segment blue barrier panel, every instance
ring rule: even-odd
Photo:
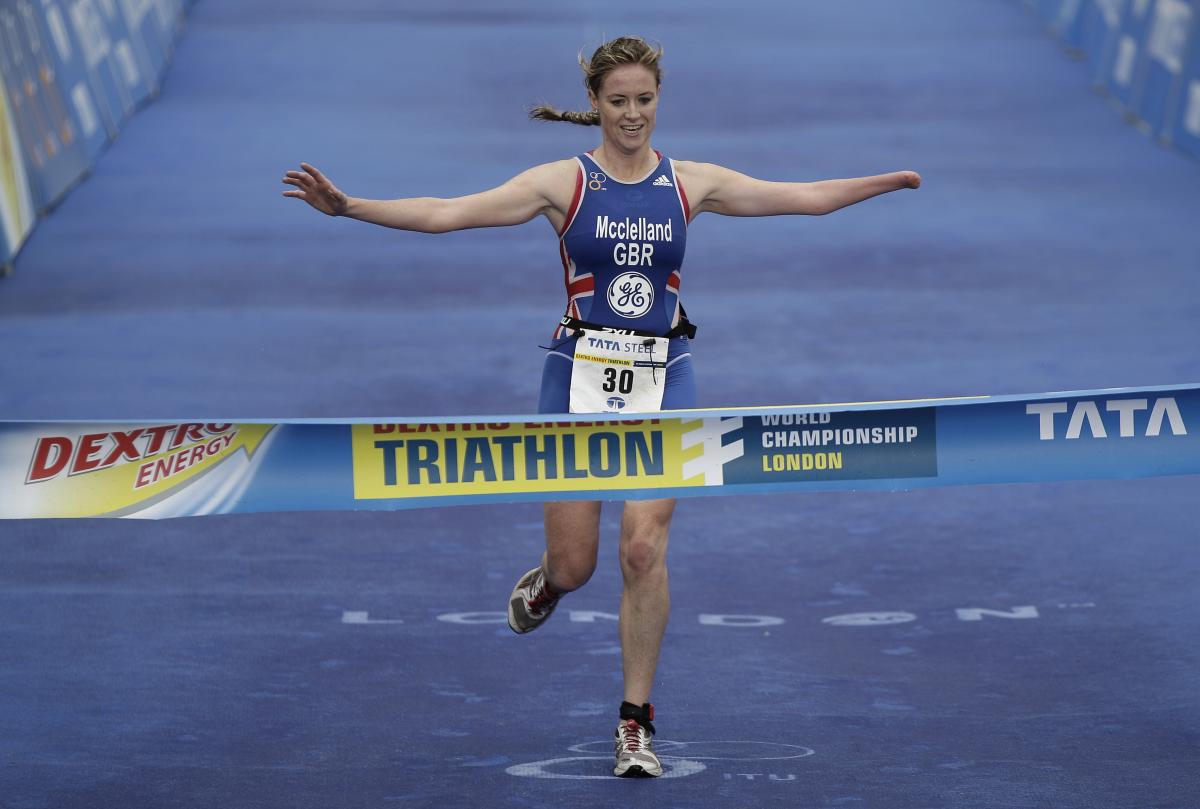
[[[1090,8],[1094,5],[1093,0],[1064,0],[1059,5],[1057,12],[1050,20],[1051,31],[1062,41],[1065,46],[1073,50],[1081,50],[1083,46],[1083,21]]]
[[[54,47],[46,36],[42,11],[29,0],[0,0],[0,69],[8,95],[9,107],[19,132],[35,206],[40,211],[52,206],[86,170],[89,162],[78,125],[62,92],[53,55]]]
[[[1135,75],[1142,60],[1143,43],[1149,27],[1151,0],[1132,0],[1125,7],[1116,35],[1116,40],[1105,64],[1101,65],[1102,75],[1102,86],[1120,103],[1128,109],[1134,93]]]
[[[157,66],[156,79],[161,80],[174,49],[184,21],[184,7],[179,0],[122,0],[122,4],[131,29],[136,29],[151,52]]]
[[[92,0],[72,0],[67,7],[68,16],[84,55],[84,63],[90,72],[92,87],[110,136],[115,137],[125,120],[141,102],[150,96],[152,87],[140,62],[124,21],[112,2],[96,2]]]
[[[157,64],[152,58],[140,30],[132,25],[126,9],[131,7],[130,2],[122,2],[120,9],[112,1],[99,3],[114,41],[113,54],[133,106],[138,106],[157,93],[159,69]]]
[[[1163,135],[1163,139],[1195,157],[1200,158],[1200,24],[1194,24],[1189,50],[1184,62],[1175,91],[1168,109],[1166,126]]]
[[[158,92],[159,61],[157,55],[149,46],[139,27],[134,24],[127,11],[128,3],[123,0],[119,8],[110,4],[106,8],[109,26],[117,41],[114,51],[117,55],[122,68],[122,75],[125,79],[135,106],[141,105]]]
[[[1034,8],[1043,21],[1052,26],[1059,17],[1064,6],[1076,4],[1079,0],[1026,0]]]
[[[1091,71],[1093,83],[1100,86],[1104,85],[1103,66],[1111,63],[1117,42],[1119,29],[1123,13],[1129,4],[1129,0],[1090,0],[1085,6],[1080,18],[1079,27],[1080,48],[1084,52]]]
[[[1162,134],[1166,130],[1169,101],[1181,79],[1188,43],[1196,26],[1197,16],[1192,0],[1156,0],[1135,80],[1134,91],[1129,102],[1130,112],[1147,125],[1152,133]]]
[[[136,42],[139,55],[143,61],[143,68],[156,89],[170,56],[172,35],[163,28],[155,0],[121,0],[121,10],[128,30],[132,39]]]
[[[21,151],[21,145],[15,120],[11,117],[5,91],[0,91],[0,266],[8,266],[32,228],[34,220],[34,208]]]
[[[92,87],[91,77],[84,64],[82,51],[77,38],[68,24],[60,4],[54,0],[41,0],[39,20],[46,45],[52,56],[56,82],[66,100],[69,112],[73,118],[88,164],[92,164],[109,141],[108,133],[101,120]]]
[[[109,67],[107,58],[111,48],[111,42],[97,10],[90,3],[68,4],[68,15],[69,27],[79,48],[81,61],[88,77],[88,83],[97,108],[99,118],[110,139],[115,137],[125,116],[120,89]]]

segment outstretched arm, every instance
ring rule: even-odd
[[[330,216],[343,216],[392,228],[429,233],[440,233],[462,229],[514,225],[526,222],[542,212],[553,221],[561,216],[569,202],[561,199],[565,188],[569,191],[575,168],[567,160],[535,167],[520,174],[498,187],[472,195],[446,199],[428,197],[385,200],[362,199],[348,196],[331,183],[317,168],[301,162],[301,171],[288,171],[282,181],[295,188],[283,192],[284,196],[302,199],[316,209]]]
[[[884,193],[907,188],[919,188],[921,181],[920,175],[910,170],[867,177],[801,183],[764,181],[712,164],[680,162],[679,167],[685,187],[693,198],[694,213],[709,211],[732,216],[764,216],[794,214],[823,215]]]

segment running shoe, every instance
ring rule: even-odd
[[[618,725],[615,734],[615,748],[616,762],[613,773],[620,777],[656,777],[662,775],[662,765],[652,748],[652,733],[633,719],[625,719]]]
[[[551,615],[560,597],[550,591],[540,566],[528,572],[518,581],[511,594],[508,609],[508,622],[511,629],[518,634],[524,634],[537,628]]]

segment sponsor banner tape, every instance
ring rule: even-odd
[[[274,511],[411,508],[475,503],[568,499],[619,499],[856,489],[905,489],[949,485],[1082,479],[1116,479],[1200,473],[1200,384],[1011,396],[604,415],[285,420],[160,420],[116,423],[0,421],[0,519],[103,517],[157,518]]]

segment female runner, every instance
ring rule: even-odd
[[[636,37],[620,37],[600,46],[589,61],[580,58],[590,103],[588,112],[561,112],[543,105],[530,113],[536,119],[600,126],[601,144],[588,153],[535,166],[492,190],[457,198],[360,199],[347,196],[309,163],[286,173],[284,196],[296,197],[329,216],[343,216],[398,229],[431,233],[520,224],[542,214],[557,233],[569,302],[544,363],[539,413],[669,410],[697,406],[689,340],[695,333],[678,301],[688,223],[706,211],[730,216],[823,215],[887,192],[920,186],[920,176],[911,170],[869,177],[803,183],[762,181],[717,165],[668,159],[651,147],[660,89],[662,50]],[[666,552],[675,499],[626,501],[621,521],[619,555],[624,584],[619,621],[625,687],[615,736],[616,776],[659,776],[663,769],[651,746],[654,729],[650,693],[669,610]],[[546,550],[539,565],[520,578],[509,601],[509,623],[515,633],[530,632],[548,618],[561,596],[585,585],[596,566],[601,502],[566,501],[544,504]]]

